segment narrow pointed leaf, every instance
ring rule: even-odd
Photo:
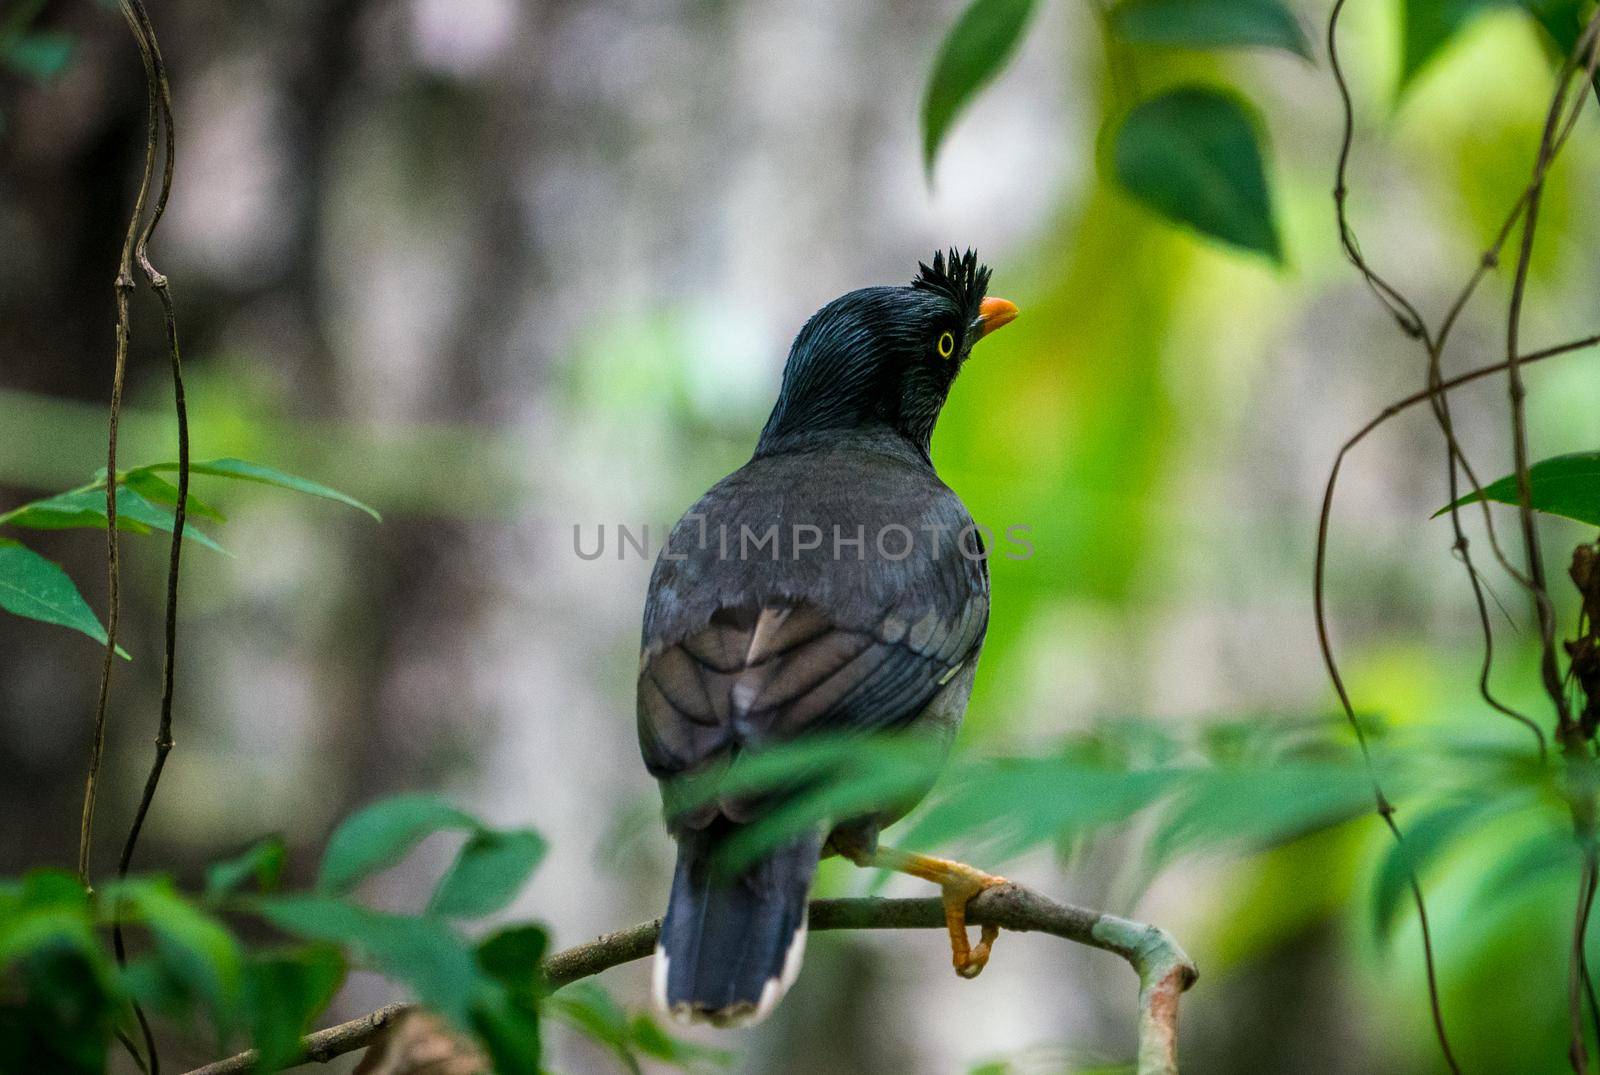
[[[16,615],[77,630],[104,646],[107,640],[106,631],[66,573],[57,565],[15,541],[0,539],[0,607]],[[129,656],[119,645],[117,653],[125,658]]]
[[[1532,509],[1541,513],[1559,516],[1594,525],[1600,525],[1600,452],[1582,452],[1553,457],[1533,464],[1529,470]],[[1520,504],[1516,475],[1512,474],[1498,479],[1483,488],[1482,495],[1471,493],[1435,513],[1435,518],[1453,508],[1475,503],[1482,499],[1514,505]]]
[[[178,501],[178,488],[148,469],[138,468],[127,472],[124,476],[124,483],[153,503],[175,508]],[[188,512],[191,517],[198,515],[207,517],[219,522],[226,522],[225,515],[190,492],[187,497]]]
[[[629,1038],[635,1052],[684,1070],[697,1070],[731,1067],[736,1055],[729,1051],[681,1039],[671,1035],[647,1013],[637,1012],[630,1017],[628,1030]]]
[[[375,509],[356,499],[329,487],[258,463],[231,458],[220,459],[191,463],[191,473],[262,483],[338,502],[365,512],[375,520],[381,521],[381,516]],[[176,461],[151,465],[141,469],[173,471],[179,469]]]
[[[31,502],[8,514],[6,521],[12,525],[35,529],[104,528],[107,522],[104,489],[75,491]],[[176,525],[172,514],[151,502],[134,489],[123,486],[118,488],[116,500],[119,529],[143,534],[157,529],[170,534]],[[226,550],[186,520],[184,538],[226,555]]]
[[[1141,103],[1128,114],[1115,133],[1113,156],[1116,177],[1129,194],[1164,217],[1241,248],[1263,253],[1280,262],[1281,253],[1256,125],[1249,107],[1240,98],[1204,87],[1192,86],[1176,89]]]
[[[1583,851],[1569,828],[1538,829],[1524,837],[1480,877],[1473,897],[1476,902],[1486,905],[1523,898],[1549,887],[1570,885],[1581,867]]]
[[[1380,938],[1388,933],[1411,897],[1410,885],[1413,870],[1419,875],[1435,860],[1446,853],[1452,842],[1471,831],[1472,826],[1495,804],[1489,798],[1446,804],[1427,813],[1407,826],[1403,844],[1391,842],[1376,876],[1373,893],[1373,928]]]
[[[1001,71],[1014,54],[1034,8],[1034,0],[973,0],[951,29],[940,48],[923,98],[922,115],[924,168],[931,175],[937,152],[954,122],[977,94]]]

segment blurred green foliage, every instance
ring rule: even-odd
[[[635,1053],[687,1068],[722,1063],[722,1054],[676,1041],[645,1015],[627,1015],[594,983],[553,992],[539,973],[548,935],[538,923],[502,924],[475,940],[465,936],[451,919],[480,919],[500,911],[526,883],[544,854],[543,838],[527,830],[497,830],[437,798],[411,795],[375,802],[348,818],[333,834],[322,857],[317,891],[296,894],[277,891],[285,847],[276,836],[210,868],[203,894],[188,896],[163,876],[126,878],[89,892],[69,873],[44,868],[0,885],[0,1065],[7,1071],[103,1072],[116,1030],[134,1039],[130,1001],[207,1037],[219,1052],[245,1041],[261,1052],[257,1070],[274,1071],[298,1057],[301,1038],[330,1002],[351,966],[374,970],[409,988],[424,1005],[476,1039],[503,1075],[537,1075],[541,1070],[540,1017],[551,1010],[613,1050],[631,1071]],[[466,830],[467,836],[422,913],[404,914],[373,910],[347,894],[360,881],[398,864],[421,840],[443,830]],[[255,919],[303,942],[296,946],[247,949],[235,923]],[[126,924],[143,940],[125,966],[112,958],[103,934],[113,922]]]

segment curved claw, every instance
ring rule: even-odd
[[[981,928],[979,943],[974,946],[969,945],[966,927],[966,907],[970,900],[985,889],[1007,883],[1004,878],[983,873],[963,864],[951,863],[962,868],[938,879],[942,889],[946,920],[952,951],[952,963],[957,974],[964,979],[976,978],[986,966],[999,931],[998,926],[986,925]]]
[[[971,899],[987,888],[1008,883],[1005,878],[989,874],[961,862],[880,846],[872,851],[860,850],[853,853],[848,849],[843,852],[859,865],[871,865],[903,872],[940,885],[952,955],[952,964],[959,976],[969,979],[977,977],[987,963],[1000,929],[995,926],[982,926],[979,944],[971,945],[966,932],[966,908]]]

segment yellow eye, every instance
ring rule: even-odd
[[[947,359],[953,355],[955,347],[955,341],[952,333],[946,331],[939,336],[937,343],[937,349],[940,357]]]

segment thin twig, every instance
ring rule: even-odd
[[[114,281],[116,311],[115,354],[107,440],[106,522],[107,532],[107,635],[96,705],[80,827],[78,874],[81,885],[92,891],[90,868],[94,817],[103,755],[120,616],[120,567],[117,510],[117,448],[122,399],[131,332],[130,295],[135,285],[132,266],[137,242],[142,248],[140,227],[154,176],[159,127],[158,95],[151,62],[140,23],[124,3],[123,11],[138,43],[146,74],[147,120],[145,158]],[[156,1075],[158,1061],[152,1030],[141,1008],[134,1006],[149,1062],[126,1034],[119,1030],[116,1035],[141,1070]]]
[[[1426,327],[1422,317],[1409,300],[1372,269],[1362,255],[1353,230],[1349,225],[1346,210],[1348,191],[1346,179],[1354,138],[1354,107],[1347,81],[1344,77],[1338,54],[1337,25],[1346,0],[1335,0],[1328,22],[1326,41],[1332,70],[1342,105],[1343,124],[1333,194],[1341,244],[1347,257],[1407,335],[1426,339]]]
[[[1026,888],[1010,883],[980,892],[968,906],[967,920],[974,925],[993,925],[1012,931],[1045,933],[1117,954],[1129,962],[1139,977],[1138,1074],[1173,1075],[1177,1073],[1177,1023],[1180,997],[1199,977],[1194,964],[1170,936],[1157,927],[1053,901]],[[867,929],[945,929],[944,910],[940,899],[866,899],[815,900],[810,907],[809,930],[816,931]],[[547,981],[557,987],[651,955],[661,926],[658,919],[609,934],[550,956],[543,965]],[[293,1064],[325,1061],[370,1045],[410,1005],[394,1004],[306,1037]],[[191,1071],[187,1075],[239,1075],[254,1071],[256,1052],[248,1051]]]
[[[1521,376],[1519,338],[1522,312],[1545,180],[1555,156],[1557,133],[1576,61],[1570,56],[1565,62],[1555,96],[1547,112],[1523,216],[1521,239],[1509,304],[1506,333],[1507,377],[1515,477],[1518,491],[1518,508],[1527,564],[1527,588],[1534,603],[1540,631],[1541,657],[1541,678],[1558,716],[1558,737],[1564,746],[1570,746],[1576,730],[1570,715],[1556,657],[1554,609],[1547,590],[1545,571],[1531,499],[1525,407],[1526,389]],[[1593,36],[1600,17],[1592,18],[1579,48],[1593,53]],[[1581,1014],[1575,1024],[1574,1057],[1583,1052]],[[1580,106],[1588,94],[1579,93]]]
[[[122,248],[114,284],[116,307],[115,353],[107,445],[106,513],[107,517],[107,584],[108,592],[107,637],[98,694],[80,829],[78,864],[79,881],[87,888],[91,886],[90,869],[93,824],[116,648],[120,606],[120,568],[116,505],[118,432],[125,371],[131,330],[129,296],[134,286],[132,266],[134,250],[154,174],[158,132],[158,105],[155,83],[147,77],[147,136],[144,166]],[[138,25],[128,16],[136,37],[140,37]]]
[[[141,0],[121,0],[135,22],[150,76],[158,88],[167,151],[163,183],[150,220],[140,237],[135,251],[142,270],[162,303],[177,417],[178,489],[171,540],[166,591],[163,685],[155,757],[119,862],[119,877],[127,875],[142,827],[152,803],[167,757],[173,745],[171,730],[175,679],[175,661],[178,588],[189,484],[189,430],[175,312],[168,279],[150,261],[146,247],[165,210],[172,183],[175,161],[175,140],[170,101],[170,89],[157,40]]]
[[[1314,592],[1316,626],[1325,663],[1348,721],[1355,735],[1372,788],[1376,811],[1392,835],[1405,867],[1420,927],[1431,1014],[1440,1051],[1451,1072],[1459,1073],[1444,1021],[1437,979],[1431,930],[1423,893],[1394,814],[1394,808],[1382,789],[1371,756],[1370,748],[1332,652],[1324,611],[1323,572],[1333,489],[1347,448],[1338,455],[1331,471],[1319,523]],[[1347,174],[1354,138],[1354,105],[1339,59],[1337,38],[1338,22],[1346,0],[1335,0],[1329,16],[1326,38],[1331,68],[1342,106],[1342,134],[1335,172],[1333,199],[1340,241],[1346,256],[1407,336],[1422,340],[1432,356],[1439,352],[1421,315],[1414,305],[1370,266],[1362,254],[1347,213]],[[1430,362],[1429,393],[1436,414],[1447,424],[1448,412],[1441,407],[1436,362]],[[1453,462],[1450,471],[1453,485],[1455,473]],[[1465,554],[1464,541],[1456,545]]]
[[[1575,1072],[1582,1073],[1588,1070],[1587,1051],[1584,1036],[1584,1000],[1586,993],[1591,1009],[1594,1004],[1594,997],[1588,977],[1585,944],[1588,923],[1594,900],[1598,869],[1595,849],[1591,843],[1585,851],[1572,935],[1569,962],[1569,987],[1568,994],[1569,1020],[1574,1031],[1571,1035],[1569,1046],[1569,1060]]]
[[[112,431],[106,481],[111,589],[111,635],[103,675],[80,850],[80,872],[87,885],[87,864],[95,781],[101,759],[117,609],[117,546],[114,508],[119,483],[115,452],[115,434],[126,349],[129,292],[132,287],[130,254],[159,298],[163,308],[178,424],[179,474],[167,584],[163,688],[155,758],[119,859],[118,878],[126,878],[172,744],[171,729],[179,573],[189,484],[189,437],[174,305],[168,280],[149,259],[148,243],[160,223],[169,199],[175,170],[176,151],[170,89],[154,28],[141,0],[120,0],[120,6],[139,50],[146,80],[148,121],[144,176],[122,255],[118,294],[119,334],[117,385],[112,407]],[[160,1058],[150,1022],[137,1000],[131,1004],[144,1041],[145,1055],[142,1059],[124,1033],[117,1034],[143,1072],[160,1075]],[[150,217],[139,227],[154,170],[154,154],[164,134],[165,158],[162,180]],[[118,904],[112,903],[112,941],[119,966],[128,961]]]

